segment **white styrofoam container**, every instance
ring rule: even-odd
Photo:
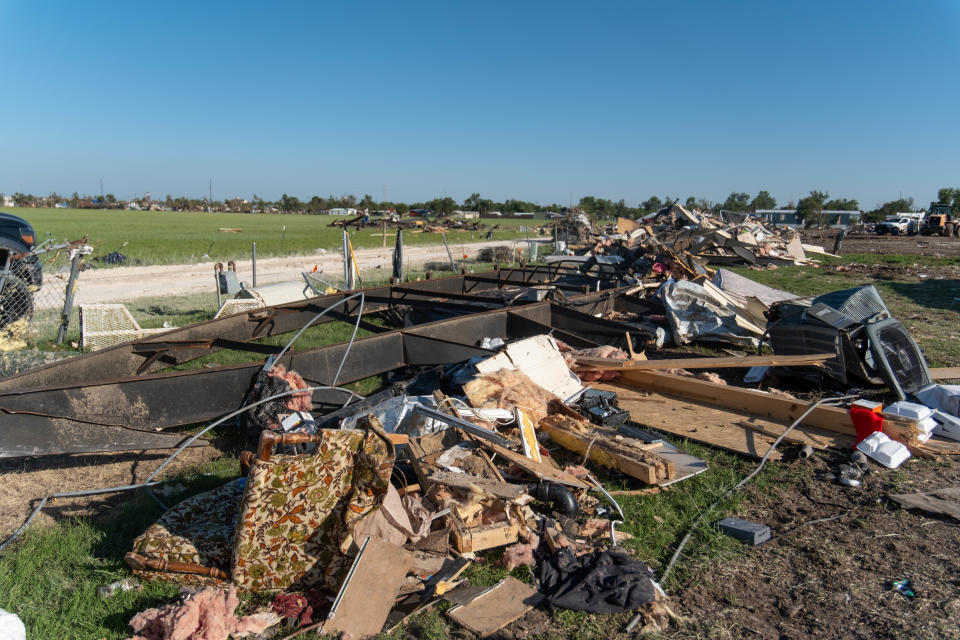
[[[932,410],[928,407],[921,404],[904,401],[898,401],[887,406],[883,411],[884,415],[891,414],[914,420],[919,421],[929,418],[932,414]]]
[[[953,416],[960,417],[960,385],[952,385],[930,384],[915,393],[916,398],[929,408],[936,409]]]
[[[881,432],[874,432],[855,446],[857,449],[869,457],[889,468],[897,468],[911,456],[908,448],[902,443],[892,440],[885,434]]]

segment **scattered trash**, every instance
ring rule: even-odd
[[[914,599],[917,595],[914,590],[912,580],[908,579],[891,580],[888,587],[898,592],[910,599]]]
[[[767,541],[771,538],[771,531],[769,526],[750,522],[737,518],[730,517],[720,520],[717,524],[718,528],[725,534],[752,545],[755,546]]]
[[[26,640],[26,630],[24,624],[18,616],[3,609],[0,609],[0,640]]]
[[[118,593],[133,590],[141,590],[142,586],[136,577],[131,576],[122,580],[116,581],[104,586],[98,587],[97,592],[101,598],[108,598]]]

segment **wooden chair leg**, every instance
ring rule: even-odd
[[[133,569],[143,571],[148,570],[164,572],[192,574],[206,576],[225,581],[229,581],[230,577],[228,573],[214,567],[207,567],[196,563],[178,562],[173,562],[162,559],[149,559],[129,551],[124,557],[125,562]]]

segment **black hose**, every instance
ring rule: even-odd
[[[539,500],[549,502],[556,511],[568,517],[576,517],[579,513],[579,506],[575,496],[567,487],[552,482],[543,481],[539,483],[527,485],[528,490],[533,497]]]

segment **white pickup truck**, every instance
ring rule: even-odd
[[[916,233],[919,225],[916,220],[908,218],[902,218],[895,220],[887,220],[876,225],[876,234],[883,235],[888,233],[892,235],[907,234],[911,234]]]

